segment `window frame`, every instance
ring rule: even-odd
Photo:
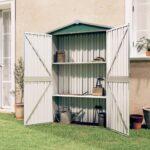
[[[125,0],[125,22],[126,24],[130,24],[130,59],[133,60],[150,60],[150,57],[147,57],[145,54],[145,56],[138,54],[137,49],[135,47],[136,43],[135,42],[135,37],[136,39],[135,35],[134,22],[134,13],[133,15],[135,8],[134,4],[135,0]]]
[[[11,89],[10,93],[11,92],[15,91],[15,77],[14,73],[15,69],[15,58],[16,52],[15,54],[16,42],[16,16],[15,18],[16,10],[16,0],[0,0],[0,9],[8,9],[6,8],[10,9],[11,13]],[[11,107],[3,111],[15,112],[15,95],[13,94],[11,94],[10,98],[12,105],[11,103]]]

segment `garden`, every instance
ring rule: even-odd
[[[124,136],[120,134],[114,133],[113,131],[97,126],[73,125],[75,124],[69,125],[65,125],[58,123],[46,124],[30,126],[24,126],[22,121],[16,121],[14,114],[6,114],[0,113],[0,150],[82,150],[138,150],[150,150],[150,130],[145,128],[137,130],[130,130],[130,136]]]

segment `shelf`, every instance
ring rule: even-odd
[[[100,96],[86,95],[75,95],[74,93],[74,95],[60,94],[56,94],[52,96],[55,97],[68,97],[81,98],[93,98],[102,99],[106,99],[106,96]]]
[[[133,57],[129,59],[131,60],[129,61],[150,61],[150,57]]]
[[[94,61],[92,62],[56,62],[51,64],[56,65],[71,65],[82,64],[80,65],[85,64],[106,64],[106,62],[98,61]]]

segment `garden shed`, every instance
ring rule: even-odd
[[[25,76],[24,99],[24,124],[28,125],[41,123],[54,122],[56,114],[60,108],[64,108],[66,107],[70,109],[73,114],[78,114],[72,121],[89,124],[98,123],[98,119],[95,113],[95,109],[99,106],[101,107],[101,111],[106,113],[106,127],[118,132],[125,134],[129,134],[129,96],[128,92],[129,84],[129,26],[125,25],[117,28],[112,28],[107,26],[97,25],[76,21],[74,23],[47,33],[48,34],[29,33],[25,33],[24,37],[25,45],[24,53],[25,55]],[[101,79],[101,85],[98,84]]]

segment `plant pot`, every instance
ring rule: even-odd
[[[102,113],[98,113],[98,122],[99,126],[107,127],[106,126],[106,113],[104,112],[100,112]]]
[[[60,53],[58,50],[57,55],[57,62],[65,62],[65,52],[64,51],[60,51]]]
[[[146,51],[146,56],[150,56],[150,51]]]
[[[19,103],[15,104],[15,115],[17,120],[23,120],[24,118],[24,104],[22,103]]]
[[[141,128],[143,119],[143,115],[136,114],[132,114],[131,116],[130,114],[130,124],[132,129],[140,129]]]
[[[147,128],[149,128],[150,130],[150,107],[146,108],[147,107],[144,108],[143,106],[143,109],[144,117]]]

